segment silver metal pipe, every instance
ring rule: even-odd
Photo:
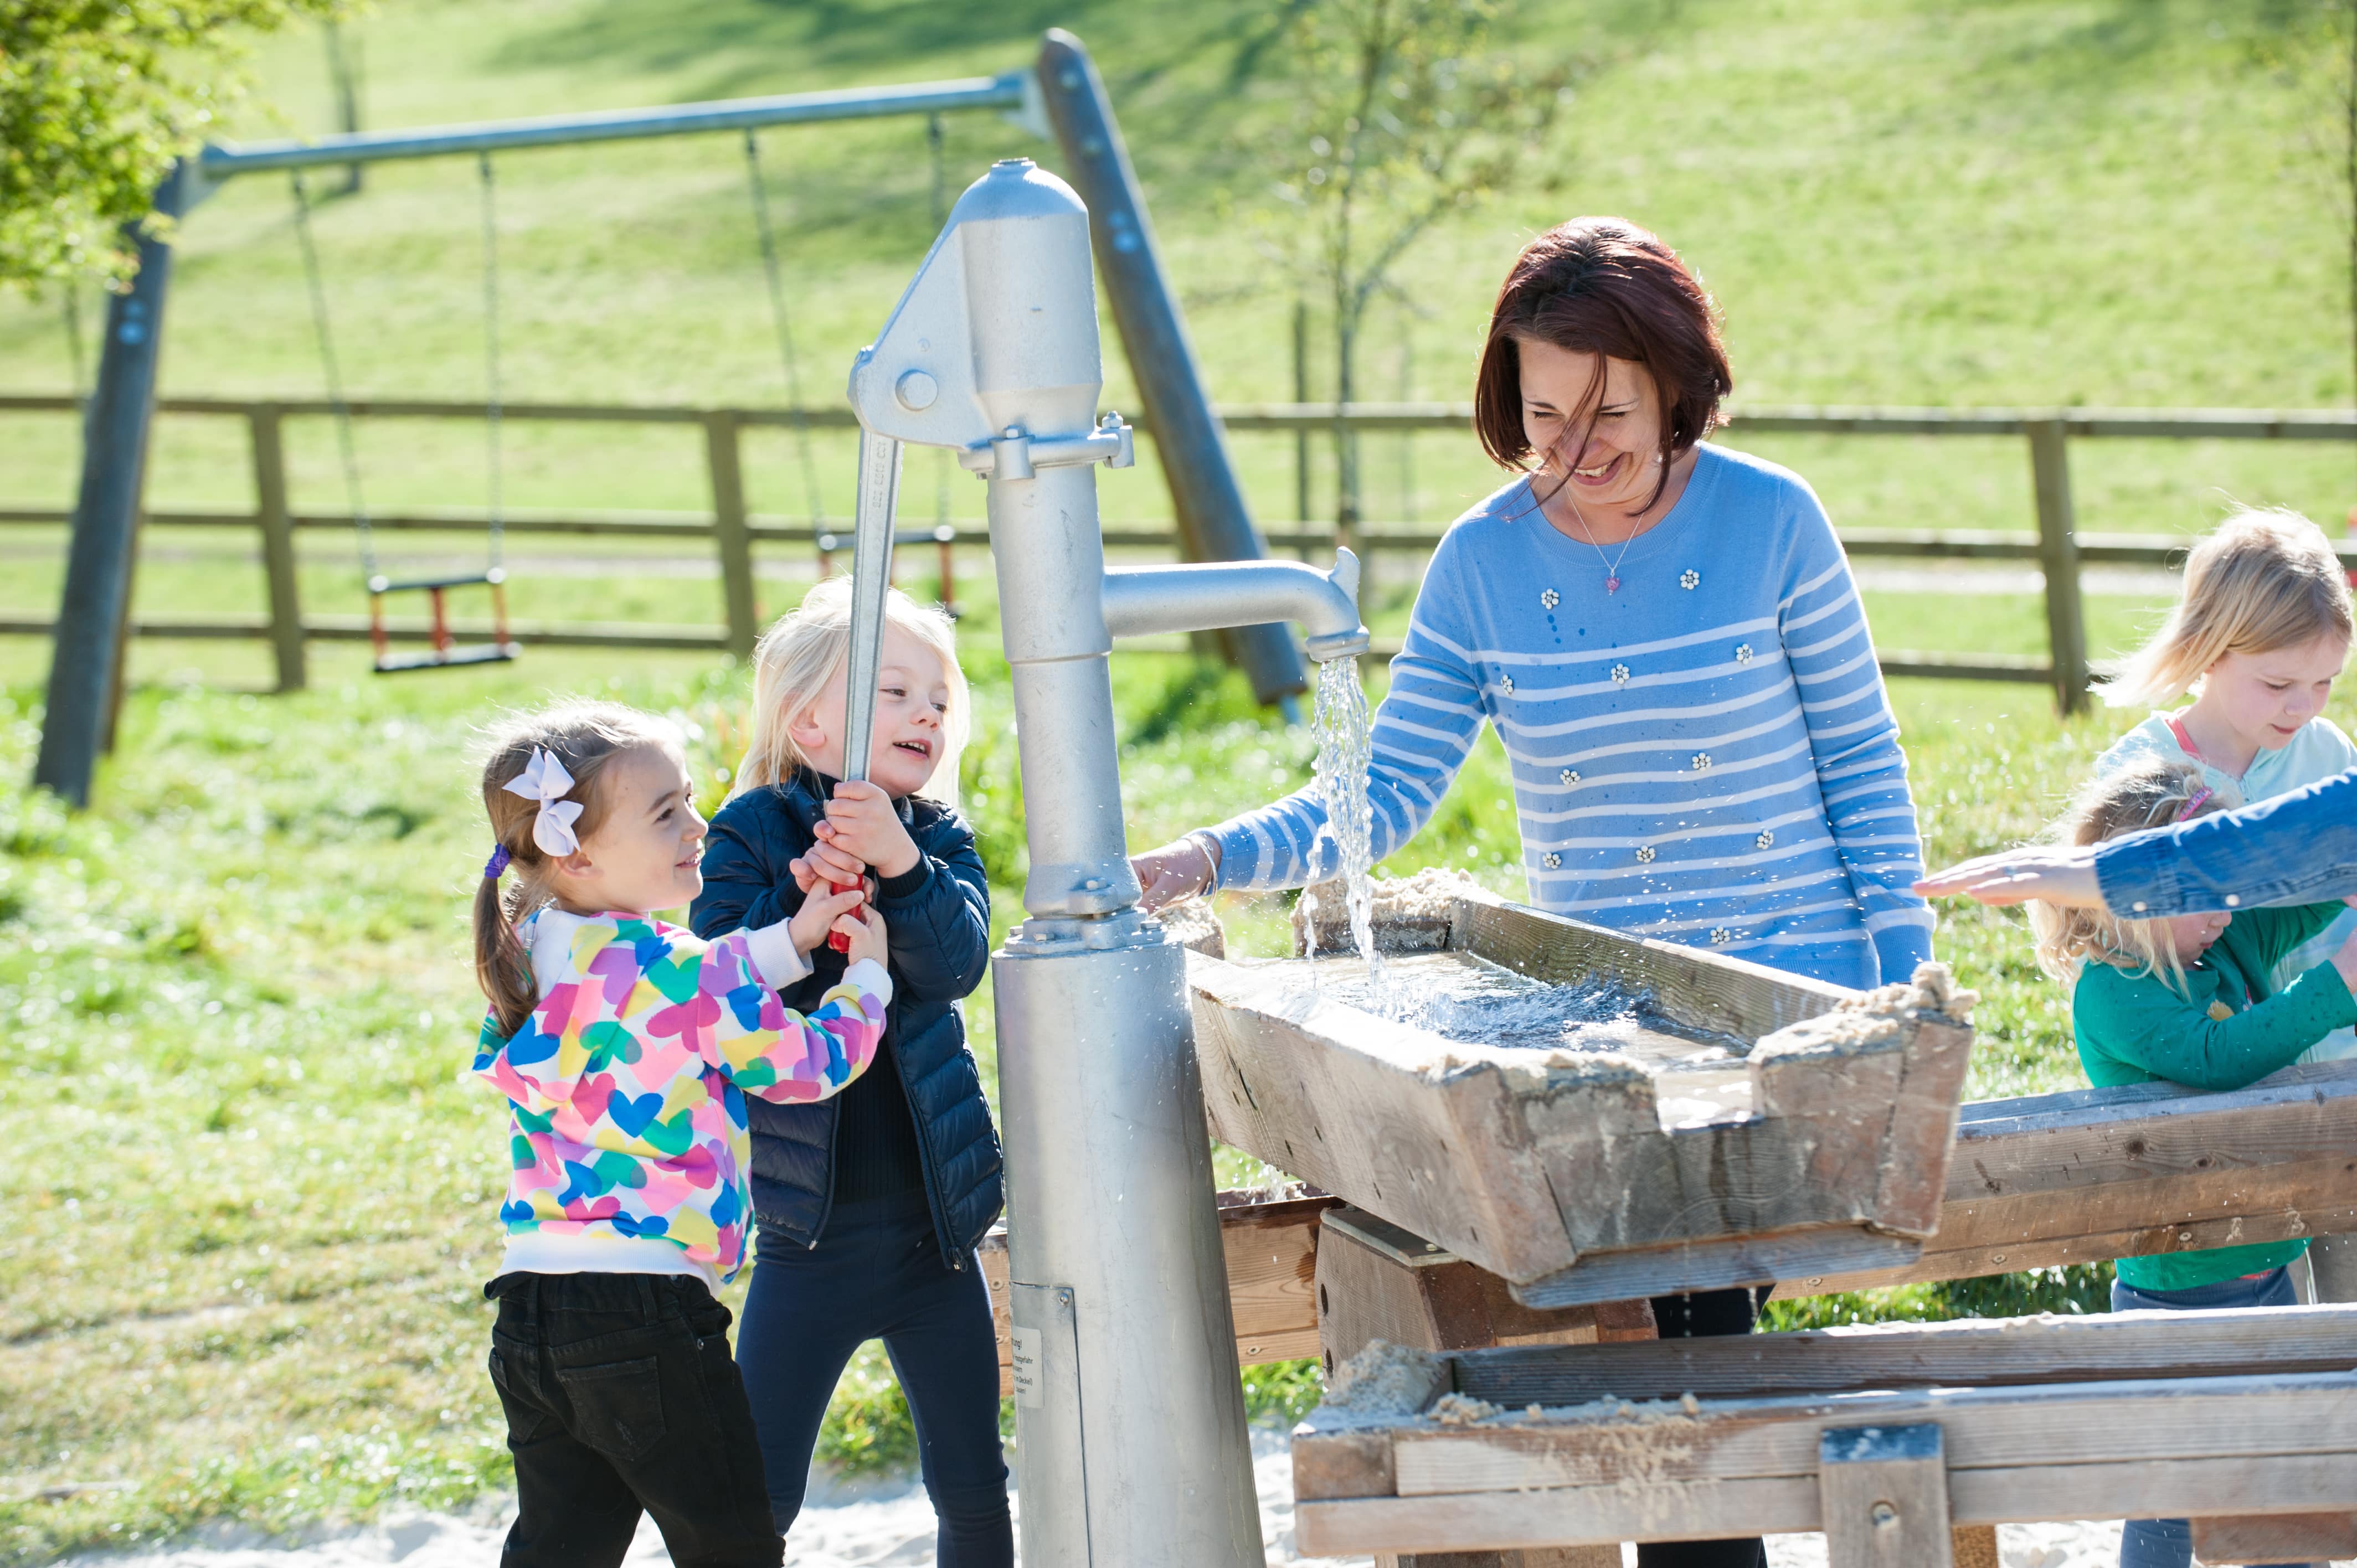
[[[1026,102],[1028,72],[1016,71],[996,77],[760,97],[411,130],[392,130],[237,145],[208,144],[196,159],[201,178],[215,183],[246,173],[615,140],[640,139],[775,125],[987,108],[1019,108]]]
[[[849,398],[869,433],[967,452],[985,472],[1004,647],[1011,670],[1030,869],[1022,921],[993,960],[1010,1206],[1009,1263],[1026,1563],[1031,1568],[1129,1568],[1150,1563],[1246,1568],[1264,1558],[1181,951],[1135,906],[1140,891],[1126,862],[1108,659],[1114,629],[1189,629],[1301,617],[1325,658],[1365,646],[1355,608],[1356,563],[1345,553],[1331,575],[1285,563],[1106,574],[1092,456],[1125,457],[1119,424],[1094,423],[1103,378],[1086,210],[1061,180],[1012,159],[968,189],[877,339],[855,363]]]
[[[1358,562],[1346,548],[1330,574],[1301,563],[1273,560],[1177,565],[1107,571],[1102,589],[1105,625],[1114,638],[1292,621],[1302,623],[1312,656],[1321,660],[1354,656],[1367,649],[1370,636],[1361,622],[1356,598]]]

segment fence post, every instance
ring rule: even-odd
[[[2089,671],[2064,420],[2059,415],[2026,422],[2032,464],[2050,655],[2059,705],[2065,715],[2079,713],[2086,707]]]
[[[711,410],[703,415],[714,510],[716,536],[728,631],[727,650],[740,660],[749,660],[759,633],[750,538],[742,475],[738,418],[732,410]]]
[[[248,409],[257,519],[261,532],[270,609],[270,629],[281,693],[301,691],[307,684],[306,650],[284,460],[282,409],[265,403]]]
[[[1297,297],[1294,306],[1292,334],[1294,398],[1297,405],[1307,403],[1309,398],[1308,306],[1305,300]],[[1311,515],[1310,434],[1306,427],[1297,427],[1295,433],[1296,505],[1294,529],[1297,533],[1307,529]],[[1305,563],[1312,557],[1309,549],[1304,545],[1296,552]]]

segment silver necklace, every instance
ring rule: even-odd
[[[1584,539],[1598,555],[1606,569],[1605,589],[1608,594],[1616,593],[1621,584],[1618,569],[1636,540],[1644,531],[1641,529],[1624,541],[1618,556],[1608,558],[1595,539],[1566,484],[1561,493],[1570,506],[1578,523]]]

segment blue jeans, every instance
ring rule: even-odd
[[[2288,1270],[2280,1266],[2255,1279],[2235,1279],[2179,1291],[2144,1291],[2115,1280],[2112,1289],[2112,1309],[2185,1311],[2290,1306],[2297,1303]],[[2124,1526],[2119,1557],[2120,1568],[2189,1568],[2192,1555],[2190,1522],[2184,1520],[2127,1520]],[[2287,1568],[2329,1568],[2324,1564],[2284,1565]]]
[[[833,1391],[850,1357],[867,1339],[881,1337],[909,1403],[918,1436],[921,1477],[938,1517],[938,1568],[1013,1568],[1012,1527],[999,1432],[999,1369],[987,1286],[973,1256],[956,1272],[942,1262],[925,1195],[918,1193],[836,1205],[815,1248],[764,1234],[744,1309],[737,1351],[757,1429],[776,1530],[785,1534],[802,1505],[813,1448]]]

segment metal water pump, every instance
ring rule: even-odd
[[[1181,949],[1135,908],[1141,892],[1126,858],[1108,660],[1113,638],[1297,620],[1318,660],[1357,656],[1369,642],[1356,608],[1357,561],[1345,550],[1331,573],[1276,561],[1107,571],[1099,531],[1094,465],[1130,466],[1133,435],[1116,413],[1097,419],[1102,365],[1086,208],[1066,184],[1023,158],[1000,162],[965,191],[876,342],[856,359],[849,393],[864,432],[853,648],[871,666],[848,682],[872,698],[877,637],[861,623],[880,614],[900,442],[948,447],[987,483],[988,522],[1016,709],[1029,864],[1023,920],[993,960],[1010,1204],[1009,1248],[1024,1561],[1029,1568],[1240,1568],[1264,1561]]]

